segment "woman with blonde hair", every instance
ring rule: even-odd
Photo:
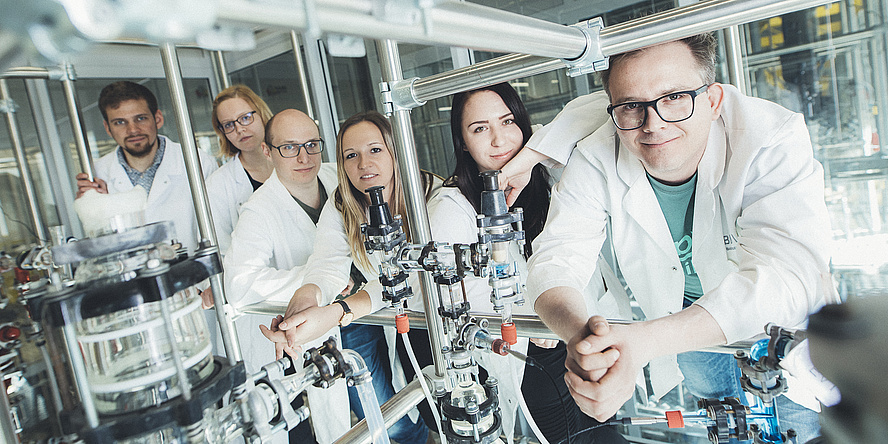
[[[365,189],[383,185],[383,194],[392,214],[405,216],[406,205],[394,152],[391,127],[387,119],[378,112],[368,111],[352,116],[342,124],[337,138],[336,157],[339,187],[324,208],[318,221],[314,250],[306,265],[308,271],[301,288],[295,292],[284,315],[273,320],[270,328],[260,327],[265,335],[274,342],[279,358],[283,352],[299,357],[299,346],[318,337],[338,324],[341,328],[343,347],[355,350],[365,359],[372,374],[378,400],[383,403],[407,383],[394,357],[395,347],[394,329],[366,325],[350,324],[351,320],[383,308],[382,288],[378,280],[378,256],[370,256],[365,249],[360,226],[366,222],[370,201]],[[414,422],[409,418],[403,418],[389,430],[390,437],[400,443],[426,443],[427,429],[421,421]],[[440,188],[442,181],[430,173],[422,172],[427,198]],[[340,298],[341,289],[351,282],[357,284],[349,297]],[[353,410],[359,408],[356,392],[349,388],[349,395]]]
[[[238,219],[240,208],[254,191],[267,180],[273,169],[271,162],[264,154],[261,145],[265,137],[265,125],[272,116],[272,112],[264,101],[246,85],[233,85],[220,92],[213,102],[212,121],[214,130],[219,138],[222,157],[229,160],[207,179],[207,189],[220,251],[224,254],[230,246],[230,238]]]

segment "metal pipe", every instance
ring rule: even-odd
[[[831,0],[784,0],[779,2],[772,0],[710,0],[670,10],[618,24],[602,29],[600,36],[602,52],[606,56],[627,52],[660,43],[683,38],[706,32],[710,32],[730,26],[742,24],[828,3]]]
[[[25,85],[39,143],[48,172],[47,177],[60,223],[69,229],[68,233],[76,238],[83,238],[84,234],[81,224],[74,209],[75,194],[76,190],[72,185],[75,181],[69,165],[73,157],[63,148],[53,112],[49,89],[45,79],[24,79]]]
[[[210,51],[211,57],[212,65],[220,91],[226,89],[231,86],[231,82],[224,59],[224,55],[222,51]]]
[[[385,423],[385,427],[388,428],[395,424],[398,420],[406,415],[413,408],[425,399],[418,379],[414,379],[401,390],[396,393],[380,407]],[[369,444],[373,441],[365,419],[359,422],[333,443],[336,444]]]
[[[209,250],[218,252],[218,245],[209,206],[207,193],[187,106],[179,63],[174,45],[170,43],[160,45],[162,59],[179,129],[180,140],[199,230],[200,238],[199,248],[205,251]],[[227,357],[232,365],[242,360],[242,353],[237,339],[235,326],[229,310],[224,309],[227,305],[220,273],[209,278],[214,298],[214,302]]]
[[[726,52],[726,60],[728,71],[729,82],[735,86],[744,94],[748,94],[748,85],[744,67],[742,49],[739,26],[735,25],[724,29],[724,41]]]
[[[11,444],[18,444],[21,442],[18,438],[15,425],[12,418],[12,412],[6,389],[0,393],[0,433],[0,437],[2,437],[4,443]]]
[[[393,148],[398,163],[406,205],[407,219],[412,243],[426,244],[432,240],[421,173],[419,168],[410,115],[408,110],[395,110],[392,114],[391,119],[395,146]],[[434,295],[436,285],[430,273],[420,272],[420,284],[425,312],[429,314],[426,319],[436,375],[443,378],[447,366],[442,352],[443,341],[442,322],[438,313]],[[402,79],[402,71],[396,42],[392,40],[382,40],[376,42],[384,82],[391,83]]]
[[[17,68],[12,68],[7,71],[0,74],[0,78],[13,79],[40,79],[49,80],[52,76],[49,70],[45,68],[35,67],[15,67]]]
[[[32,222],[38,242],[42,245],[47,244],[46,230],[41,216],[39,212],[39,205],[32,179],[24,146],[21,137],[21,135],[15,115],[14,104],[9,92],[7,80],[0,77],[0,108],[5,107],[6,122],[12,147],[21,178],[23,187],[26,197]]]
[[[305,51],[305,57],[308,62],[305,66],[311,83],[303,83],[310,87],[316,101],[307,103],[313,103],[314,119],[318,125],[322,139],[326,141],[335,141],[338,130],[337,114],[334,109],[335,103],[331,98],[332,90],[328,82],[327,74],[324,69],[325,57],[321,50],[317,39],[308,35],[302,35]],[[333,161],[332,157],[326,161]]]
[[[312,106],[311,95],[309,90],[308,79],[306,72],[304,59],[302,55],[298,34],[294,30],[290,30],[290,37],[293,48],[297,74],[301,90],[306,106],[305,112],[312,120],[316,119],[313,104]]]
[[[79,394],[83,412],[88,425],[92,429],[99,427],[99,420],[92,392],[88,378],[88,374],[74,325],[74,320],[69,318],[72,316],[67,306],[62,309],[64,320],[64,324],[62,328],[63,335],[73,373],[75,385]]]
[[[793,0],[781,2],[770,0],[711,0],[666,11],[602,29],[600,33],[600,42],[603,54],[608,56],[630,51],[655,44],[754,21],[797,10],[829,3],[827,0]],[[531,55],[510,54],[467,67],[438,74],[417,80],[413,86],[414,96],[422,102],[449,95],[519,78],[548,72],[565,66],[564,61]],[[515,44],[513,48],[522,48]]]
[[[218,24],[234,24],[304,30],[313,27],[326,32],[360,36],[373,39],[391,39],[423,44],[469,47],[499,52],[513,52],[518,48],[527,53],[556,58],[575,58],[582,54],[586,40],[585,35],[578,29],[506,11],[467,2],[443,1],[431,7],[378,14],[374,10],[376,0],[310,0],[316,13],[310,18],[306,12],[305,0],[279,4],[259,3],[247,0],[224,0],[219,3]]]
[[[73,65],[69,64],[65,64],[63,68],[65,72],[61,79],[70,121],[74,138],[75,146],[77,150],[80,163],[81,171],[87,174],[90,181],[94,181],[94,168],[92,159],[87,140],[86,130],[82,122],[83,120],[79,105],[74,82],[76,76]]]
[[[416,80],[413,86],[414,93],[418,100],[423,102],[453,94],[455,89],[462,91],[488,86],[517,78],[532,76],[565,67],[563,60],[524,54],[510,54],[483,62]],[[461,85],[471,85],[471,88],[461,89]]]
[[[513,321],[516,325],[518,335],[522,337],[548,339],[561,339],[550,330],[537,316],[531,315],[513,314]],[[355,323],[391,327],[395,326],[394,316],[395,310],[387,308],[364,316],[354,321]],[[287,302],[264,302],[249,305],[239,310],[243,313],[275,316],[286,310]],[[760,335],[748,340],[740,341],[732,344],[710,347],[704,350],[731,354],[737,350],[748,350],[756,341],[766,336]],[[413,311],[406,311],[411,325],[422,329],[426,322],[424,313]],[[488,314],[472,313],[473,317],[480,319],[487,319],[492,326],[501,322],[501,316],[497,314]],[[634,321],[614,319],[608,319],[609,324],[628,324]]]

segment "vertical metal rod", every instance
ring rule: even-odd
[[[29,208],[31,218],[37,239],[40,244],[47,244],[47,239],[46,232],[44,224],[39,212],[39,206],[28,163],[20,132],[15,115],[15,111],[8,87],[6,79],[0,77],[0,107],[6,105],[6,122],[10,138]]]
[[[64,318],[63,334],[74,376],[74,381],[80,395],[83,410],[85,414],[88,425],[95,430],[99,425],[98,412],[97,412],[88,379],[86,367],[72,319],[70,320],[69,307],[63,305],[62,309]]]
[[[82,172],[87,173],[90,181],[94,181],[94,170],[92,158],[87,142],[86,131],[82,122],[83,120],[78,101],[74,84],[76,77],[73,66],[68,63],[62,66],[64,73],[61,80],[63,88],[70,121]]]
[[[169,342],[171,354],[178,379],[178,385],[184,400],[190,401],[192,396],[192,386],[184,367],[181,350],[176,340],[174,328],[174,321],[171,314],[170,307],[173,295],[167,294],[168,288],[164,284],[163,289],[163,297],[160,302],[161,313],[164,323],[164,332]]]
[[[392,124],[396,156],[406,199],[407,217],[413,243],[425,244],[432,240],[426,205],[424,190],[419,167],[409,111],[405,110],[397,110],[392,113]],[[437,286],[428,272],[420,272],[420,279],[429,337],[431,346],[436,375],[442,378],[445,374],[445,363],[442,351],[443,339],[442,324],[433,293]],[[394,82],[403,78],[396,41],[384,40],[376,43],[384,82]]]
[[[323,62],[324,55],[319,47],[317,39],[303,34],[301,39],[304,45],[306,63],[305,65],[309,79],[308,85],[314,99],[313,105],[315,114],[314,118],[319,125],[321,135],[324,140],[335,141],[338,126],[330,97],[331,93],[327,86],[326,74],[323,67]]]
[[[295,61],[297,73],[300,84],[301,90],[306,106],[305,112],[311,119],[316,119],[309,89],[308,78],[306,73],[304,57],[303,58],[299,41],[299,36],[295,30],[291,30],[290,33],[291,42],[293,47]]]
[[[5,389],[0,395],[0,433],[0,438],[2,438],[4,443],[11,444],[19,444],[20,442],[17,436],[12,418],[12,413],[11,406]]]
[[[68,233],[76,238],[84,238],[84,233],[78,217],[73,207],[76,189],[72,186],[75,182],[71,166],[74,156],[67,152],[61,140],[54,116],[46,79],[25,79],[25,84],[39,142],[49,174],[47,175],[60,223],[68,228]]]
[[[742,46],[739,26],[735,25],[724,29],[724,41],[726,52],[726,61],[728,70],[728,74],[730,83],[737,87],[742,94],[748,94],[748,84],[745,72],[742,51]]]
[[[224,59],[223,51],[210,51],[212,64],[217,83],[220,91],[225,89],[231,86],[231,82]]]
[[[207,193],[187,106],[179,63],[174,45],[169,42],[160,45],[162,59],[179,129],[180,141],[184,158],[200,235],[200,249],[218,251],[218,245],[209,206]],[[242,360],[241,345],[237,342],[236,329],[224,293],[221,276],[217,274],[209,278],[214,298],[214,302],[227,357],[232,365]]]

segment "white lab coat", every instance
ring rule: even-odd
[[[242,205],[248,200],[254,191],[250,180],[239,158],[239,153],[207,178],[207,191],[212,213],[219,249],[223,254],[227,253],[231,243],[231,234],[236,226]]]
[[[253,303],[268,301],[289,301],[295,290],[301,286],[307,260],[312,251],[316,230],[315,224],[278,179],[275,172],[243,205],[240,217],[232,235],[231,246],[224,259],[226,289],[229,301],[237,310]],[[342,380],[327,389],[309,388],[307,392],[316,437],[321,444],[329,443],[343,434],[350,426],[349,409],[340,407],[348,404],[346,386]],[[262,335],[258,327],[260,323],[270,324],[270,317],[258,315],[241,315],[236,322],[239,340],[248,371],[253,372],[275,359],[273,344]],[[330,201],[337,184],[335,164],[322,164],[318,175],[327,192]],[[331,335],[339,338],[338,325],[316,340],[306,344],[306,348],[318,346]]]
[[[730,343],[760,334],[767,322],[790,327],[798,325],[823,302],[822,275],[828,272],[829,221],[824,201],[823,168],[816,162],[803,117],[770,102],[744,96],[735,88],[726,84],[721,117],[712,123],[708,145],[698,167],[693,232],[693,261],[705,294],[695,303],[712,314]],[[619,143],[615,128],[610,121],[578,144],[553,194],[546,230],[535,240],[527,288],[532,297],[557,286],[583,288],[592,276],[584,262],[599,250],[606,236],[611,238],[622,276],[648,320],[681,311],[685,278],[666,222],[640,161]],[[661,396],[681,380],[673,355],[652,361],[651,380],[655,396]],[[551,146],[555,160],[567,159],[565,145],[542,143],[538,150],[549,156],[544,147]],[[791,399],[810,408],[818,408],[812,396],[787,394]],[[604,108],[578,107],[574,113],[604,114]]]
[[[199,238],[195,213],[181,146],[168,138],[158,135],[165,139],[165,149],[163,158],[158,168],[148,196],[145,214],[146,223],[162,221],[173,221],[176,233],[175,238],[192,253],[196,250]],[[118,146],[115,150],[101,157],[95,164],[95,177],[102,179],[107,183],[109,193],[117,193],[130,190],[133,186],[123,167],[119,164],[117,151],[122,149]],[[198,150],[203,177],[206,178],[218,168],[216,161],[202,150]]]
[[[428,204],[429,219],[433,239],[439,242],[469,244],[478,242],[477,213],[468,199],[455,187],[444,187]],[[511,358],[488,353],[477,353],[478,361],[488,372],[499,380],[500,406],[502,410],[503,429],[511,439],[514,429],[515,414],[518,409],[525,364]],[[591,280],[584,293],[590,312],[605,314],[609,318],[631,319],[631,309],[620,284],[612,273],[614,280],[608,280],[606,292],[600,276]],[[466,293],[473,313],[495,314],[490,298],[491,289],[487,279],[468,274],[464,280]],[[516,265],[523,284],[527,276],[526,260],[516,243],[512,243],[509,252],[510,258]],[[527,300],[523,306],[514,306],[513,314],[534,315],[532,300]],[[526,354],[528,345],[528,338],[519,338],[518,343],[511,348]],[[498,328],[491,324],[491,333],[498,336]],[[624,296],[615,298],[614,293]],[[599,266],[608,266],[602,261]]]

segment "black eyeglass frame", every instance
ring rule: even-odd
[[[628,131],[638,129],[645,125],[648,115],[648,108],[652,107],[663,122],[671,123],[677,123],[688,119],[694,115],[696,104],[696,97],[708,90],[711,84],[705,84],[696,90],[684,91],[678,91],[669,93],[651,101],[643,102],[626,102],[614,105],[608,105],[607,111],[616,127],[621,130]],[[661,100],[670,96],[678,94],[686,94],[691,96],[691,100],[692,106],[691,111],[687,117],[675,120],[670,120],[663,118],[657,107],[657,103]],[[613,113],[615,108],[630,104],[636,104],[643,107],[644,111],[644,116],[639,125],[631,128],[624,128],[619,125],[616,118]]]
[[[319,154],[323,151],[325,142],[321,138],[307,141],[303,143],[285,143],[278,146],[270,145],[269,146],[278,150],[281,157],[286,158],[291,158],[298,157],[302,149],[305,149],[307,154],[312,155]],[[288,145],[296,146],[296,152],[293,156],[288,156],[284,155],[281,147],[287,146]],[[311,152],[305,145],[312,143],[316,143],[319,145],[319,149],[315,152]]]
[[[218,127],[220,131],[224,134],[229,134],[235,131],[237,126],[245,127],[253,123],[255,116],[258,112],[256,111],[250,111],[239,116],[233,120],[223,123],[221,121]],[[233,124],[230,130],[226,131],[225,125],[229,123]],[[241,122],[242,119],[249,119],[249,122],[245,123]]]

